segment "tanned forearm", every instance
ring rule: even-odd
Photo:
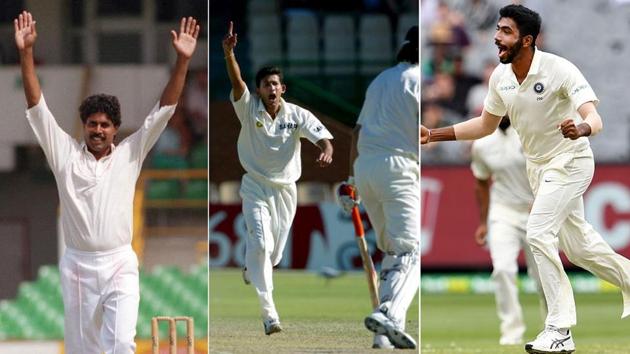
[[[174,105],[178,102],[184,87],[190,59],[178,56],[175,66],[168,82],[161,96],[160,101],[160,107],[165,106]]]
[[[240,67],[232,50],[231,52],[225,55],[225,59],[228,76],[232,86],[233,94],[235,100],[238,101],[245,91],[246,85],[242,78],[241,73]]]
[[[495,131],[499,124],[501,117],[490,114],[484,111],[481,116],[447,127],[430,129],[428,131],[428,142],[459,140],[475,140],[488,135]]]
[[[489,194],[490,185],[489,180],[483,180],[477,179],[475,189],[476,198],[479,209],[479,220],[481,224],[486,224],[487,222],[489,208],[490,192]]]
[[[27,107],[30,108],[38,104],[41,96],[41,88],[36,74],[32,47],[19,51],[21,69],[24,91],[27,103]]]

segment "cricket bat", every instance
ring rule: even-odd
[[[364,229],[358,207],[356,205],[352,210],[352,219],[355,230],[355,233],[358,247],[360,252],[364,270],[366,273],[371,302],[374,309],[379,306],[378,285],[378,279],[373,262],[369,253],[365,237]]]

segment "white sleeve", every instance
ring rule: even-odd
[[[486,180],[490,179],[492,174],[490,169],[484,161],[479,150],[478,142],[476,141],[472,144],[471,163],[471,169],[473,174],[477,179],[482,180]]]
[[[123,141],[120,145],[129,144],[133,153],[133,158],[137,158],[140,163],[145,159],[150,150],[156,142],[168,123],[168,122],[173,115],[177,106],[173,105],[159,107],[159,101],[153,108],[139,129]]]
[[[302,114],[303,114],[304,118],[302,126],[299,128],[300,132],[300,137],[304,137],[308,139],[311,143],[315,144],[322,139],[333,139],[332,135],[327,129],[310,111],[304,110]]]
[[[245,89],[241,97],[236,101],[234,100],[233,89],[230,93],[230,101],[231,101],[237,116],[241,124],[251,115],[250,113],[252,110],[251,106],[257,104],[257,100],[254,99],[246,86]]]
[[[498,80],[497,76],[499,76],[497,67],[492,74],[490,78],[489,83],[488,92],[484,101],[484,110],[489,113],[497,116],[502,117],[507,113],[507,109],[504,104],[497,90],[497,86]]]
[[[562,84],[562,88],[567,97],[570,99],[576,110],[578,108],[583,104],[587,102],[593,102],[596,106],[599,101],[590,85],[577,67],[568,61],[565,61],[565,65],[562,65],[566,77]]]
[[[26,110],[26,117],[35,135],[38,142],[42,148],[49,164],[52,170],[55,175],[64,168],[65,164],[68,160],[68,156],[74,151],[80,149],[78,142],[60,128],[48,107],[42,94],[39,102],[34,106]]]

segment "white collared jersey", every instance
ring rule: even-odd
[[[477,179],[484,180],[492,179],[490,200],[492,204],[496,203],[514,208],[514,209],[528,211],[534,199],[527,176],[526,167],[526,160],[522,150],[518,135],[513,128],[509,127],[504,133],[499,128],[492,134],[473,142],[471,168],[473,174]]]
[[[521,140],[524,152],[527,158],[535,162],[544,162],[562,153],[585,150],[591,145],[585,136],[575,140],[564,138],[558,127],[564,119],[573,118],[577,125],[583,121],[576,109],[586,102],[598,103],[598,99],[589,84],[576,66],[564,58],[536,49],[527,77],[519,84],[510,64],[499,64],[491,76],[489,84],[489,91],[484,103],[484,109],[491,114],[499,116],[508,115]]]
[[[237,144],[239,159],[244,169],[255,177],[262,178],[270,182],[284,185],[293,183],[298,180],[301,174],[301,144],[300,139],[305,138],[314,144],[321,139],[333,139],[331,134],[311,112],[296,105],[287,102],[282,99],[280,110],[274,119],[266,112],[265,107],[261,99],[257,99],[246,89],[238,101],[234,101],[233,92],[230,93],[230,98],[241,126]]]
[[[418,65],[413,65],[405,62],[401,62],[395,66],[385,70],[376,77],[370,84],[367,90],[365,100],[357,122],[361,126],[357,147],[359,155],[373,153],[382,153],[407,156],[418,162],[419,142],[419,111],[420,89],[420,70]]]
[[[56,180],[60,202],[60,228],[67,247],[81,251],[92,252],[107,251],[131,244],[133,225],[133,203],[136,183],[143,161],[173,114],[176,106],[160,106],[156,104],[140,128],[113,148],[110,154],[98,160],[87,150],[84,143],[79,143],[60,128],[48,108],[42,94],[39,103],[26,111],[26,116],[45,155]]]

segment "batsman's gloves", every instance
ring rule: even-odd
[[[337,201],[342,210],[348,215],[352,214],[352,209],[356,206],[358,206],[361,200],[354,182],[354,177],[350,176],[347,181],[342,183],[337,190]]]

